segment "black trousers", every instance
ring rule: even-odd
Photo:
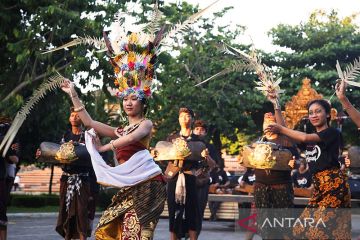
[[[185,204],[181,205],[175,202],[175,192],[178,175],[174,177],[168,182],[167,189],[167,200],[169,215],[169,231],[175,233],[178,238],[184,237],[186,233],[190,230],[197,231],[201,222],[200,217],[199,205],[198,203],[196,181],[196,177],[192,175],[185,174],[185,179],[186,197]]]
[[[198,226],[197,233],[199,235],[202,229],[202,223],[204,215],[204,213],[208,200],[209,185],[207,184],[203,185],[205,186],[197,187],[197,193],[198,201],[200,216],[200,222]]]

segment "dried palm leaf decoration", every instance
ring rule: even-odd
[[[0,145],[0,153],[2,150],[2,155],[4,158],[15,137],[18,131],[22,125],[26,118],[37,103],[48,93],[60,87],[60,86],[66,79],[57,72],[49,78],[49,80],[41,84],[38,89],[34,91],[33,95],[30,98],[26,103],[16,115],[10,127]]]
[[[256,89],[261,91],[266,96],[269,91],[277,95],[284,92],[284,90],[281,90],[279,85],[281,82],[281,77],[275,81],[272,72],[266,65],[261,62],[261,58],[258,56],[254,50],[249,54],[228,45],[222,43],[220,50],[225,54],[231,55],[231,56],[236,58],[236,61],[227,68],[218,73],[199,83],[194,86],[198,86],[217,77],[224,75],[231,72],[254,71],[258,75],[259,81],[255,81],[256,85],[257,85]]]
[[[360,74],[360,58],[354,60],[353,64],[350,63],[347,67],[346,65],[346,70],[344,71],[342,71],[339,61],[337,59],[336,68],[339,78],[337,81],[345,81],[345,83],[356,87],[360,87],[360,83],[352,80],[356,80],[356,79]],[[330,103],[332,99],[336,92],[336,89],[333,94],[330,96],[329,101]]]
[[[345,71],[342,71],[342,70],[338,61],[337,60],[336,68],[340,79],[345,81],[348,84],[356,87],[360,87],[360,82],[356,82],[352,80],[355,80],[360,74],[360,58],[354,60],[353,64],[350,64],[347,66]]]

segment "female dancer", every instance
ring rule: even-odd
[[[289,137],[296,141],[306,143],[306,159],[313,174],[314,191],[307,207],[301,215],[301,219],[305,219],[313,216],[313,220],[318,224],[321,219],[321,224],[314,226],[306,226],[298,224],[294,227],[293,232],[297,237],[300,236],[310,239],[351,239],[350,234],[350,220],[348,212],[346,208],[350,208],[350,196],[349,187],[346,174],[340,170],[340,165],[338,161],[340,140],[341,139],[340,132],[336,129],[329,126],[331,106],[326,100],[313,100],[308,105],[309,120],[316,130],[316,133],[308,134],[287,128],[278,124],[270,124],[266,130],[275,133],[279,133]],[[342,208],[339,212],[336,210]]]
[[[89,115],[82,104],[74,88],[74,84],[67,80],[62,86],[63,91],[69,94],[74,105],[74,107],[85,126],[94,129],[98,135],[112,138],[109,144],[102,145],[96,140],[96,151],[101,152],[113,150],[120,165],[113,168],[107,166],[97,166],[92,153],[88,146],[91,145],[91,141],[86,140],[87,147],[90,153],[98,182],[106,185],[121,186],[117,194],[112,198],[112,202],[101,217],[95,233],[97,239],[152,239],[154,230],[161,214],[163,210],[166,193],[164,183],[162,179],[161,170],[155,163],[147,150],[150,142],[152,127],[152,122],[144,117],[147,107],[147,101],[142,89],[129,88],[122,92],[122,102],[123,108],[128,118],[129,125],[122,128],[115,128],[93,120]],[[141,173],[148,171],[151,170],[151,174],[145,175]],[[146,166],[146,170],[139,172],[142,166]],[[107,173],[113,174],[104,177]]]

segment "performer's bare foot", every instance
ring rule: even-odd
[[[170,240],[178,240],[178,239],[175,233],[174,232],[170,232]]]
[[[197,240],[197,232],[192,230],[189,230],[189,234],[190,240]]]

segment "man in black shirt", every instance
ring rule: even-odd
[[[240,177],[239,181],[238,179],[240,187],[244,187],[246,185],[244,184],[250,185],[252,186],[255,182],[256,178],[255,173],[255,169],[251,168],[248,168],[242,177]]]
[[[242,188],[246,186],[247,185],[253,186],[255,182],[256,178],[255,173],[255,169],[251,168],[248,168],[244,174],[244,175],[239,178],[239,186]],[[248,216],[253,216],[251,215],[256,214],[256,210],[254,201],[250,202],[252,203],[243,202],[245,203],[239,203],[238,208],[239,206],[239,217],[243,212],[248,213]],[[254,232],[247,229],[245,235],[245,239],[247,240],[251,240],[255,234]],[[254,222],[250,223],[252,228],[256,229],[256,225]],[[246,211],[246,209],[250,209],[250,211]],[[247,194],[251,195],[251,192]]]
[[[96,202],[99,190],[99,186],[96,180],[96,176],[91,164],[91,160],[89,158],[88,165],[62,164],[61,167],[63,171],[60,181],[60,205],[58,219],[56,227],[57,232],[66,239],[78,238],[83,240],[91,236],[93,220],[94,220],[96,207]],[[72,128],[66,131],[61,140],[60,144],[71,142],[76,145],[85,143],[85,138],[81,120],[73,107],[71,110],[69,121]],[[39,149],[36,154],[38,158],[41,154]]]
[[[191,173],[195,171],[199,168],[199,161],[189,161],[185,160],[183,163],[182,171],[184,175],[185,179],[186,198],[184,204],[176,202],[175,195],[176,187],[179,173],[168,180],[167,191],[167,199],[169,214],[169,223],[170,239],[173,240],[184,237],[187,232],[191,240],[196,240],[201,223],[201,216],[198,201],[196,182],[196,176]],[[194,117],[193,110],[184,107],[179,109],[179,123],[181,128],[180,132],[170,135],[167,139],[167,141],[172,142],[179,138],[181,138],[187,142],[200,141],[199,137],[193,133],[191,129]]]

